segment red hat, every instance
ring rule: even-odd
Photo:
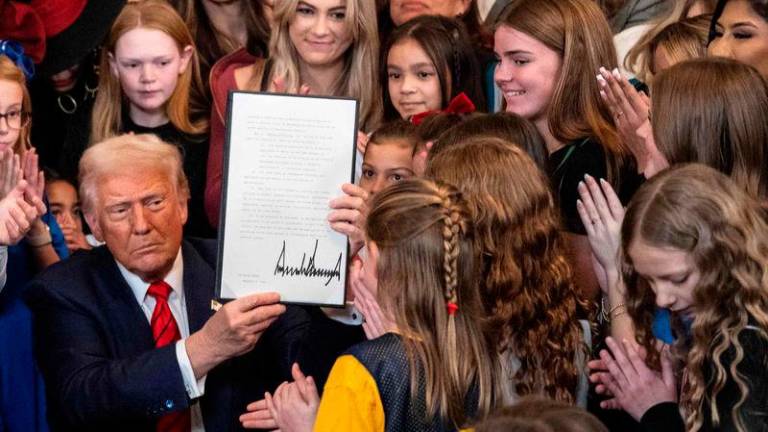
[[[87,0],[32,0],[31,4],[43,21],[46,36],[50,38],[57,35],[73,24],[80,15],[87,4]]]
[[[36,64],[42,61],[46,48],[46,32],[42,21],[33,8],[28,4],[7,0],[0,0],[0,39],[14,40],[22,44],[25,54],[29,56]]]
[[[41,19],[46,32],[46,54],[38,68],[40,74],[48,76],[58,73],[76,65],[103,41],[110,29],[113,22],[125,4],[127,0],[31,0],[31,4]]]

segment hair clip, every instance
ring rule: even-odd
[[[417,126],[423,122],[428,117],[435,114],[445,113],[450,114],[469,114],[476,111],[476,107],[474,104],[464,92],[461,92],[451,100],[447,107],[443,110],[427,111],[417,114],[411,117],[411,123]]]
[[[5,55],[19,68],[26,77],[27,81],[31,80],[35,73],[34,63],[29,57],[24,54],[24,48],[19,42],[11,40],[0,40],[0,55]]]
[[[454,316],[458,310],[459,309],[458,305],[454,302],[449,300],[446,304],[447,310],[449,316]]]

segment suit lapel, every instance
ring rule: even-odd
[[[214,297],[215,277],[215,270],[200,255],[189,242],[182,242],[182,254],[184,261],[184,273],[183,277],[185,301],[188,315],[190,334],[200,330],[213,313],[210,307],[211,301]]]
[[[107,248],[103,247],[99,255],[97,275],[97,284],[105,289],[101,291],[105,297],[104,302],[107,306],[107,312],[106,317],[112,330],[117,350],[128,354],[141,353],[154,348],[154,341],[150,325],[133,292],[121,274],[113,257]]]

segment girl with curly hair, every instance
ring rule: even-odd
[[[594,376],[614,397],[608,404],[625,409],[648,430],[703,431],[763,431],[768,429],[768,225],[759,202],[722,173],[702,165],[691,164],[677,167],[655,176],[639,190],[628,207],[622,228],[623,278],[626,282],[626,309],[635,324],[636,338],[642,349],[625,339],[622,346],[609,337],[608,344],[612,354],[601,352],[600,367],[607,368]],[[656,306],[670,309],[676,340],[672,346],[665,346],[659,355],[651,328]],[[683,364],[679,403],[683,416],[678,409],[676,378],[673,365],[674,358]]]
[[[531,394],[544,395],[561,401],[584,404],[586,387],[581,368],[586,355],[585,330],[576,317],[577,311],[585,305],[572,282],[572,271],[564,256],[558,213],[545,175],[520,147],[501,138],[470,138],[429,156],[426,177],[458,185],[468,200],[471,217],[476,227],[475,245],[482,256],[481,295],[486,317],[486,331],[493,354],[502,362],[504,403],[512,403],[520,396]]]

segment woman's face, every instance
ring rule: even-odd
[[[693,292],[701,277],[701,273],[696,266],[690,253],[674,248],[664,248],[649,245],[640,238],[631,244],[628,253],[631,262],[637,274],[647,282],[655,294],[657,306],[682,315],[690,315],[694,312],[693,307]]]
[[[763,77],[768,78],[768,22],[754,11],[747,0],[732,0],[727,2],[722,14],[717,22],[715,38],[709,44],[708,55],[715,56],[729,57],[755,67]]]
[[[555,85],[559,77],[562,61],[559,54],[536,39],[511,27],[503,25],[496,30],[494,49],[499,62],[496,67],[494,78],[496,83],[502,91],[506,104],[506,111],[516,114],[534,122],[545,117],[554,91]]]
[[[327,67],[341,64],[344,54],[352,44],[353,40],[351,31],[345,19],[346,13],[346,0],[300,0],[297,5],[295,13],[289,24],[289,35],[292,43],[296,49],[302,62],[312,67]]]
[[[4,114],[5,118],[0,120],[0,151],[7,149],[14,149],[19,139],[21,125],[24,115],[22,112],[23,96],[23,92],[19,83],[7,80],[0,80],[0,114]]]
[[[456,17],[464,14],[468,11],[472,4],[472,0],[390,0],[390,15],[395,25],[399,26],[408,21],[419,16],[428,15],[437,15],[449,17]]]
[[[389,94],[393,105],[403,119],[407,119],[413,115],[427,111],[439,110],[442,106],[442,95],[440,81],[435,65],[421,46],[414,39],[406,39],[390,47],[387,59],[387,82]]]

